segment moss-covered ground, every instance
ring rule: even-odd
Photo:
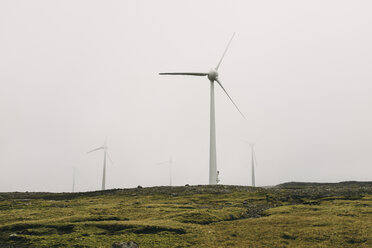
[[[110,247],[115,242],[125,242],[134,241],[141,247],[353,247],[372,247],[372,182],[361,183],[353,182],[335,184],[315,184],[289,183],[270,188],[257,188],[237,186],[206,186],[160,187],[110,190],[84,193],[0,193],[0,247]]]

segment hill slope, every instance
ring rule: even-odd
[[[110,190],[82,193],[0,193],[0,247],[111,247],[112,243],[134,241],[141,247],[372,247],[372,182],[345,182],[336,184],[288,183],[271,188],[259,188],[220,185],[212,186],[160,187]]]

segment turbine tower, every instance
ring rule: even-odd
[[[169,186],[172,186],[172,173],[173,161],[172,156],[169,160],[158,163],[157,165],[168,164],[169,166]]]
[[[251,151],[251,162],[252,178],[252,186],[255,187],[255,166],[257,166],[256,156],[255,153],[254,148],[255,144],[254,143],[250,143]]]
[[[256,143],[245,141],[247,140],[241,139],[240,139],[242,142],[247,143],[250,145],[251,149],[251,178],[252,186],[255,187],[255,167],[257,166],[257,162],[254,148],[255,144]]]
[[[219,78],[218,70],[225,55],[235,34],[234,33],[229,42],[221,58],[216,67],[208,72],[183,72],[163,73],[159,73],[159,75],[176,75],[199,76],[207,76],[210,82],[210,138],[209,171],[209,184],[217,184],[218,182],[217,168],[216,145],[216,138],[215,117],[214,82],[217,82],[222,89],[236,108],[245,119],[244,116],[223,86]]]
[[[90,153],[99,150],[104,150],[103,170],[102,183],[102,190],[105,190],[106,182],[106,158],[107,156],[112,164],[113,164],[111,158],[108,153],[107,139],[106,139],[103,146],[99,147],[88,152],[86,153]]]

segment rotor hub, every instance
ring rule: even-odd
[[[218,77],[218,73],[215,69],[211,69],[208,74],[208,79],[211,81],[215,81]]]

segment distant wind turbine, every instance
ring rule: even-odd
[[[241,139],[240,140],[242,141],[249,144],[251,148],[251,178],[252,186],[255,187],[255,167],[257,166],[257,162],[254,148],[255,144],[256,143],[249,142],[245,140]]]
[[[158,163],[156,164],[159,165],[168,164],[169,166],[169,186],[172,186],[172,173],[173,161],[172,156],[169,160]]]
[[[250,143],[251,151],[251,162],[252,178],[252,185],[253,187],[257,186],[255,184],[255,166],[257,166],[257,164],[255,152],[254,148],[255,144],[254,143]]]
[[[199,76],[207,76],[210,82],[210,149],[209,172],[209,184],[217,184],[218,182],[217,162],[216,149],[216,140],[215,119],[215,115],[214,92],[214,82],[217,82],[222,89],[226,94],[230,100],[243,117],[245,118],[243,114],[239,109],[226,90],[219,79],[218,69],[226,53],[235,34],[234,33],[229,42],[221,58],[216,67],[208,72],[183,72],[163,73],[159,73],[159,75],[176,75]]]
[[[106,158],[107,156],[112,164],[113,164],[111,157],[109,156],[107,143],[107,139],[106,139],[103,146],[99,147],[88,152],[86,153],[90,153],[99,150],[104,150],[104,155],[103,168],[102,185],[102,190],[105,190],[106,182]]]

